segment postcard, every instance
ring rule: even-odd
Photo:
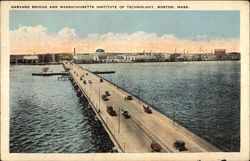
[[[6,1],[1,3],[1,161],[42,160],[140,160],[231,161],[249,161],[249,3],[245,1],[195,1],[191,2],[187,1],[71,1]]]

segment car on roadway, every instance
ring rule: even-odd
[[[160,144],[156,142],[152,142],[150,146],[151,146],[152,152],[161,152],[162,148]]]
[[[122,109],[121,112],[122,112],[122,116],[126,119],[128,119],[132,116],[130,116],[127,110]]]
[[[144,112],[149,113],[147,114],[152,114],[152,111],[149,106],[147,106],[143,105]]]
[[[105,91],[105,95],[107,96],[111,96],[110,95],[109,91]]]
[[[173,145],[177,150],[182,151],[186,151],[187,149],[185,146],[185,142],[180,140],[176,140],[173,144]]]
[[[133,97],[130,95],[127,96],[123,99],[128,100],[133,100]]]
[[[107,101],[109,100],[107,96],[106,95],[102,95],[102,100]]]

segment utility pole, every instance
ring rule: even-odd
[[[100,99],[101,95],[100,97],[101,93],[100,95],[101,86],[99,89],[99,109],[100,107]]]
[[[120,133],[120,107],[118,107],[118,133]]]

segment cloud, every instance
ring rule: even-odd
[[[52,35],[48,33],[48,28],[40,25],[34,27],[28,26],[19,26],[19,28],[15,30],[10,31],[10,35],[11,53],[17,54],[26,53],[47,53],[68,52],[72,52],[73,47],[77,48],[77,52],[94,52],[96,48],[102,48],[106,51],[113,52],[139,52],[145,50],[145,51],[166,52],[174,52],[175,48],[176,48],[178,52],[183,52],[183,50],[191,52],[203,52],[201,51],[210,52],[216,48],[224,48],[228,51],[239,51],[239,39],[222,40],[224,39],[208,39],[205,35],[189,38],[191,39],[181,39],[173,35],[165,35],[159,36],[155,33],[149,33],[142,31],[138,31],[134,33],[130,34],[124,33],[119,33],[115,34],[111,32],[104,34],[90,34],[85,37],[79,37],[76,33],[75,29],[67,27],[62,29],[57,33]]]
[[[63,37],[73,37],[77,36],[75,32],[75,29],[66,27],[67,28],[64,28],[58,32],[58,36]]]

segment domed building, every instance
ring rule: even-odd
[[[98,48],[100,49],[96,49],[96,53],[105,53],[105,50],[103,49]]]
[[[104,49],[98,48],[98,50],[97,48],[95,52],[96,56],[95,60],[98,61],[102,62],[106,62],[107,59],[109,54],[104,52],[106,51]]]

